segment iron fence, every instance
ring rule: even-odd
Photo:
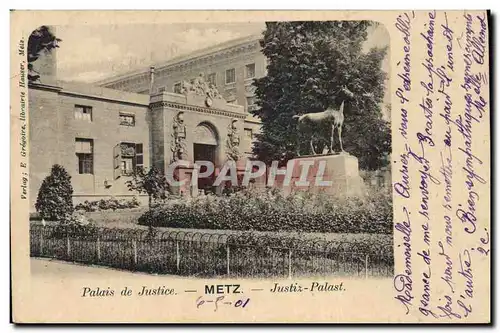
[[[152,273],[207,277],[223,276],[228,277],[283,277],[340,275],[349,276],[392,276],[394,263],[392,246],[361,243],[362,242],[340,242],[320,240],[299,240],[294,238],[259,236],[251,233],[235,236],[223,234],[176,231],[169,231],[161,233],[151,230],[96,228],[71,228],[60,226],[50,226],[32,225],[30,231],[30,252],[32,257],[45,257],[74,262],[84,263]]]

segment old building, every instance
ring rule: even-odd
[[[173,160],[181,158],[192,161],[204,159],[221,166],[231,153],[227,143],[236,135],[241,155],[240,162],[250,157],[252,144],[256,134],[260,129],[260,121],[248,112],[256,107],[254,79],[266,76],[266,57],[262,54],[259,40],[261,36],[257,35],[234,40],[172,59],[164,63],[116,76],[91,84],[80,84],[58,81],[57,75],[56,50],[37,60],[38,70],[41,74],[41,81],[30,85],[29,97],[30,121],[30,185],[32,209],[41,183],[48,174],[52,165],[57,163],[63,165],[72,177],[75,203],[86,200],[95,200],[109,196],[128,197],[135,195],[128,190],[126,184],[134,167],[139,166],[150,167],[155,166],[162,170]],[[198,184],[201,189],[210,186],[209,179]]]
[[[254,89],[252,85],[253,79],[262,77],[266,75],[266,57],[262,54],[259,42],[261,35],[253,35],[220,44],[185,55],[174,58],[162,64],[155,64],[155,77],[152,91],[159,92],[170,92],[179,93],[182,81],[193,79],[201,73],[209,83],[213,83],[218,89],[227,102],[245,106],[248,111],[255,107]],[[149,94],[150,88],[150,82],[149,67],[140,70],[116,76],[97,82],[96,85],[108,88],[144,94]]]
[[[146,67],[140,70],[127,73],[100,81],[95,84],[103,87],[142,94],[149,94],[150,90],[155,93],[167,92],[180,93],[183,81],[189,81],[197,77],[201,74],[208,83],[215,85],[225,100],[229,103],[243,106],[248,115],[245,119],[244,132],[245,140],[251,140],[260,127],[259,120],[248,112],[256,107],[255,88],[252,84],[253,79],[262,77],[266,75],[266,57],[262,54],[259,42],[261,35],[254,35],[233,40],[175,58],[161,64],[155,64],[154,81],[151,88],[150,83],[150,70]],[[251,144],[244,152],[249,157]]]
[[[227,149],[237,136],[238,149],[241,153],[240,162],[246,159],[245,153],[251,150],[251,136],[246,133],[248,115],[243,106],[228,102],[205,82],[200,82],[188,89],[184,88],[183,93],[152,90],[150,94],[140,94],[85,84],[68,83],[57,80],[56,51],[37,59],[36,65],[41,78],[38,82],[29,85],[30,198],[32,211],[40,185],[54,164],[62,164],[72,177],[75,203],[87,200],[96,200],[112,196],[119,198],[131,197],[137,194],[129,191],[126,185],[135,166],[156,167],[165,170],[166,166],[177,159],[192,161],[200,159],[214,162],[216,167],[226,161],[232,152]],[[206,188],[209,184],[205,181],[200,187]],[[151,83],[154,76],[150,71],[149,78]]]

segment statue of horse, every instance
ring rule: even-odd
[[[314,133],[315,128],[319,128],[322,124],[328,123],[331,124],[331,133],[329,150],[333,154],[334,131],[337,129],[340,146],[342,152],[344,152],[343,147],[341,134],[344,121],[344,116],[343,112],[344,106],[344,101],[342,101],[340,108],[336,110],[332,108],[329,108],[322,112],[314,113],[309,113],[302,115],[294,115],[293,118],[298,119],[297,126],[299,132],[306,133]],[[313,137],[311,134],[310,141],[310,147],[313,155],[317,155],[316,154],[313,143]],[[299,157],[301,155],[298,153]]]
[[[344,121],[344,101],[343,99],[338,110],[331,107],[322,112],[313,113],[309,113],[301,115],[295,115],[291,118],[298,119],[297,126],[299,132],[311,134],[310,141],[310,147],[313,155],[316,155],[313,143],[313,137],[312,133],[324,124],[331,124],[331,134],[330,139],[329,152],[333,153],[334,130],[337,129],[341,152],[344,152],[342,138],[342,129]],[[347,97],[351,98],[355,95],[344,86],[340,89]],[[297,155],[300,156],[298,149],[300,145],[297,145]]]

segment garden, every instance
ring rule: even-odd
[[[153,273],[198,276],[277,276],[317,274],[391,275],[393,266],[392,243],[392,199],[389,193],[382,191],[371,192],[362,197],[329,197],[300,191],[284,197],[277,189],[264,188],[231,190],[222,196],[202,195],[190,198],[149,194],[149,207],[141,207],[137,198],[123,199],[111,198],[72,204],[70,177],[61,167],[55,166],[42,185],[36,205],[38,212],[32,215],[31,240],[32,255]]]

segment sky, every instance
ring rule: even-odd
[[[57,54],[58,78],[65,81],[92,82],[133,70],[148,67],[152,64],[164,62],[174,57],[208,47],[234,39],[250,35],[260,34],[265,28],[264,22],[236,23],[216,24],[210,23],[131,25],[82,25],[58,26],[56,32],[57,37],[62,39]],[[365,45],[365,49],[375,46],[386,46],[389,40],[387,32],[382,25],[372,31],[368,40]],[[388,63],[387,58],[382,68],[387,71]]]

